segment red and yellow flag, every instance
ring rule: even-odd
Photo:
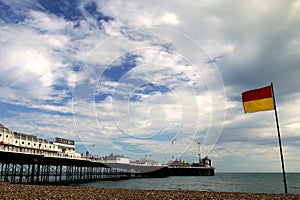
[[[265,87],[248,91],[242,93],[242,99],[244,108],[244,112],[247,113],[262,111],[269,110],[274,110],[274,104],[272,92],[272,86],[269,86]]]

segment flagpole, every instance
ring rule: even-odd
[[[288,193],[287,188],[286,176],[285,173],[284,160],[282,148],[280,132],[278,118],[277,110],[276,105],[275,97],[273,87],[273,83],[271,83],[272,93],[274,106],[276,122],[277,126],[278,137],[279,141],[280,154],[281,158],[282,169],[284,185],[285,193],[286,194]]]

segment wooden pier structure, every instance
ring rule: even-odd
[[[0,180],[4,182],[34,184],[62,184],[76,182],[84,182],[100,180],[112,180],[129,178],[133,175],[126,170],[117,168],[111,168],[102,163],[89,160],[85,160],[51,157],[46,157],[42,155],[24,154],[25,153],[6,152],[0,151]]]

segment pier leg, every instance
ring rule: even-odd
[[[59,174],[59,182],[63,181],[62,180],[62,165],[60,165],[59,169],[60,167]]]
[[[0,181],[3,181],[3,171],[4,173],[3,169],[4,163],[1,163],[1,177]]]
[[[23,164],[20,165],[20,170],[19,183],[22,183],[23,179]]]

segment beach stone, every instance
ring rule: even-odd
[[[227,199],[264,199],[269,200],[278,199],[287,200],[300,199],[300,194],[275,194],[253,193],[225,192],[217,192],[195,191],[189,191],[185,190],[181,191],[171,190],[139,190],[119,189],[84,187],[60,186],[31,185],[19,184],[0,183],[0,199],[26,199],[30,200],[35,199],[43,200],[54,199],[80,199],[78,200],[94,199],[109,200],[114,199],[118,200],[123,199],[144,200],[145,199],[171,200],[180,199]]]

